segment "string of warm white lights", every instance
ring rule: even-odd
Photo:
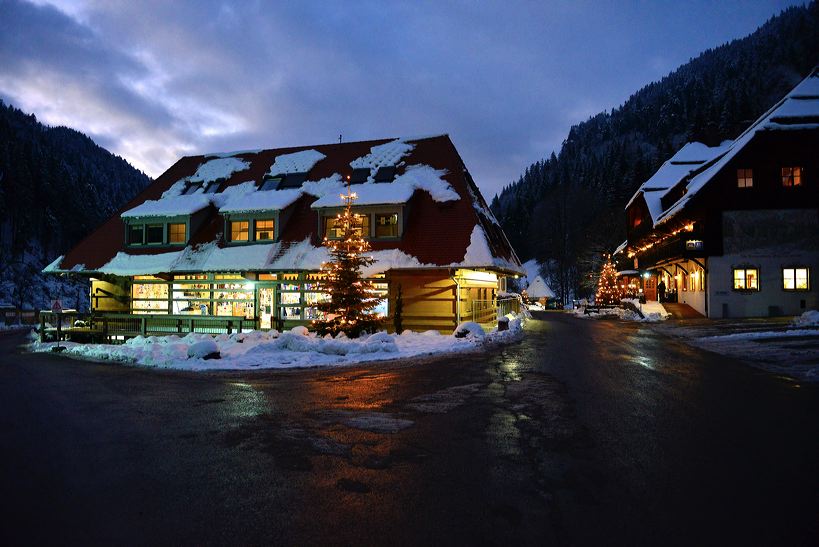
[[[627,253],[628,258],[632,258],[636,255],[645,251],[673,237],[682,232],[692,232],[694,228],[693,223],[689,223],[657,239],[642,246],[633,249]]]
[[[320,334],[343,332],[354,337],[365,331],[373,332],[382,319],[374,312],[380,301],[375,295],[375,285],[362,277],[362,268],[372,264],[375,260],[366,254],[370,249],[369,243],[363,237],[363,216],[352,212],[352,206],[358,195],[351,191],[348,178],[347,192],[340,195],[345,207],[336,217],[332,228],[340,238],[336,239],[325,236],[323,243],[330,253],[331,260],[322,264],[321,269],[323,275],[318,288],[328,296],[327,300],[318,304],[318,310],[325,312],[325,318],[312,322]]]

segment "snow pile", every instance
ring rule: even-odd
[[[473,322],[464,322],[457,327],[453,333],[456,338],[465,338],[482,339],[485,337],[485,333],[480,324]]]
[[[273,176],[284,174],[301,173],[308,173],[318,162],[327,156],[313,149],[309,149],[293,153],[280,155],[276,157],[274,162],[267,174]]]
[[[644,304],[640,304],[638,299],[623,299],[622,302],[629,303],[641,310],[642,316],[634,310],[624,307],[603,308],[590,310],[587,312],[588,302],[570,311],[577,317],[594,319],[605,318],[615,318],[626,321],[645,322],[657,322],[666,320],[672,316],[668,314],[659,302],[648,302]]]
[[[189,358],[196,358],[205,359],[219,356],[219,348],[214,340],[204,339],[194,343],[188,347],[187,354]]]
[[[527,316],[509,314],[509,330],[484,333],[480,325],[467,323],[460,326],[456,331],[469,333],[464,336],[442,335],[435,331],[417,333],[407,330],[399,335],[381,332],[351,340],[343,336],[322,338],[302,327],[296,327],[285,333],[257,331],[216,335],[191,333],[184,336],[136,337],[121,345],[61,343],[66,348],[65,353],[82,358],[181,370],[206,370],[223,369],[242,370],[326,366],[341,366],[370,361],[380,361],[478,351],[486,345],[505,344],[519,340],[523,333],[523,323]],[[35,340],[28,346],[30,351],[49,352],[56,343],[41,343]]]
[[[800,327],[819,327],[819,311],[815,310],[810,310],[805,312],[799,317],[794,320],[793,325]]]

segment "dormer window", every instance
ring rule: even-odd
[[[170,244],[182,244],[186,243],[186,223],[169,223],[168,226],[168,240]]]
[[[191,195],[197,192],[202,186],[202,182],[188,182],[183,190],[182,195]]]
[[[264,220],[254,220],[255,232],[255,241],[261,241],[271,240],[275,239],[275,221],[272,219],[268,219]]]
[[[247,242],[249,239],[249,221],[244,220],[242,221],[230,221],[230,227],[231,241],[240,242]]]
[[[354,168],[349,180],[350,184],[358,184],[365,183],[368,179],[370,175],[371,171],[369,168]]]
[[[398,227],[398,213],[388,213],[384,214],[380,213],[375,213],[375,238],[393,238],[399,236]]]
[[[139,246],[186,245],[189,232],[189,224],[183,217],[174,217],[172,218],[126,219],[126,245],[131,246]]]
[[[141,224],[135,225],[129,225],[127,233],[128,234],[127,241],[128,245],[143,245],[145,242],[145,226]]]
[[[391,182],[395,179],[396,166],[385,166],[379,168],[376,173],[373,180],[377,183]]]
[[[334,216],[333,217],[324,217],[324,226],[323,235],[328,239],[339,239],[343,237],[343,227],[340,221]],[[358,214],[360,224],[358,229],[353,230],[355,234],[361,237],[368,238],[370,237],[370,214]]]
[[[226,221],[225,228],[228,239],[230,243],[238,244],[271,243],[277,239],[278,235],[276,231],[277,229],[278,216],[276,212],[266,214],[261,218],[255,218],[248,214],[240,214],[237,216],[226,215]]]
[[[148,224],[146,227],[146,244],[151,245],[160,245],[164,243],[164,224]]]
[[[204,188],[203,193],[207,194],[211,194],[216,193],[220,185],[220,181],[211,181],[204,185]]]

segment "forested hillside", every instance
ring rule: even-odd
[[[65,127],[48,127],[38,122],[36,118],[0,101],[0,301],[9,301],[16,305],[39,306],[62,291],[73,307],[78,286],[54,283],[54,278],[44,280],[39,272],[43,267],[74,245],[150,182],[147,176],[134,168],[123,159],[108,152],[82,133]]]
[[[751,35],[702,53],[661,80],[644,87],[611,112],[603,112],[571,128],[560,152],[531,165],[519,179],[505,188],[492,202],[492,208],[522,260],[534,258],[543,263],[553,289],[565,298],[570,294],[583,294],[586,279],[603,252],[610,252],[625,239],[624,206],[637,188],[684,143],[695,140],[711,145],[733,138],[795,85],[819,62],[819,4],[815,1],[806,6],[790,8],[770,20]]]

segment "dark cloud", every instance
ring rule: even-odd
[[[485,2],[235,2],[135,2],[39,0],[43,5],[0,0],[0,93],[49,122],[66,124],[94,135],[101,143],[156,176],[182,153],[333,142],[341,132],[346,140],[449,132],[488,198],[516,177],[530,163],[558,148],[570,125],[622,102],[629,94],[705,48],[749,32],[783,6],[781,2],[759,2],[737,11],[734,1],[716,4],[703,0],[688,3],[654,2],[631,6],[591,2]]]

